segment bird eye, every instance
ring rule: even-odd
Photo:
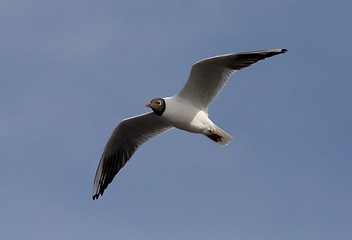
[[[161,105],[161,101],[160,100],[156,102],[158,103],[156,104]]]

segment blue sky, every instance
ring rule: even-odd
[[[3,239],[252,239],[321,239],[352,239],[352,197],[352,94],[350,71],[352,59],[351,1],[306,1],[300,0],[238,1],[68,1],[2,0],[0,4],[0,142],[1,150],[0,181],[2,192],[0,203],[0,226]],[[124,118],[146,112],[145,104],[153,98],[173,95],[183,86],[193,63],[204,58],[227,53],[273,48],[288,48],[288,53],[263,61],[235,74],[210,108],[210,118],[235,138],[231,144],[223,148],[201,136],[175,130],[153,139],[142,146],[115,179],[103,196],[96,201],[91,200],[93,179],[103,148],[114,127]]]

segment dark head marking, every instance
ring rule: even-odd
[[[166,108],[166,104],[164,99],[162,98],[156,98],[152,100],[151,100],[150,104],[147,104],[146,106],[151,108],[154,112],[156,115],[161,116],[164,112]]]

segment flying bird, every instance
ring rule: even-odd
[[[213,141],[223,146],[227,145],[232,140],[232,136],[227,133],[210,120],[208,116],[208,110],[209,106],[228,80],[232,74],[241,69],[249,66],[261,60],[280,54],[285,53],[287,49],[274,49],[239,53],[217,56],[205,59],[195,63],[192,67],[189,78],[183,88],[175,95],[171,97],[156,98],[152,100],[145,106],[151,108],[152,112],[124,119],[114,130],[106,145],[100,160],[95,176],[93,188],[93,200],[99,198],[120,170],[132,156],[139,146],[151,138],[174,128],[176,128],[193,133],[203,134]]]

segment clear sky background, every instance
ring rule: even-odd
[[[1,0],[0,5],[0,178],[0,230],[2,239],[145,239],[149,240],[180,239],[309,240],[352,239],[352,81],[351,77],[352,49],[352,1],[269,0],[265,1],[232,0],[224,1],[171,1]],[[210,118],[233,136],[234,142],[223,148],[202,136],[175,130],[149,141],[140,148],[107,189],[104,196],[95,201],[91,198],[93,179],[102,151],[113,129],[122,119],[149,111],[144,105],[153,98],[173,95],[184,85],[193,63],[203,58],[229,53],[274,48],[288,48],[287,53],[260,62],[235,74],[210,108]]]

